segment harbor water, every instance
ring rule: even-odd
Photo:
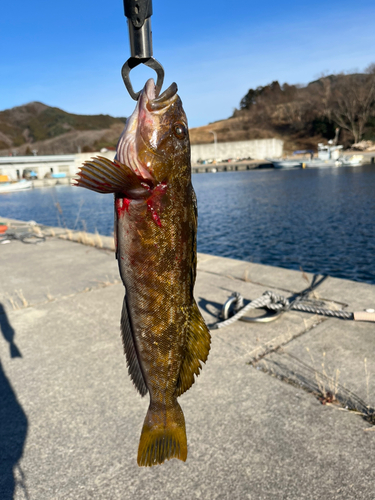
[[[198,251],[211,254],[292,269],[297,269],[375,284],[375,268],[374,264],[375,246],[375,167],[366,165],[361,167],[328,168],[324,169],[262,170],[193,175],[193,183],[197,194],[199,218],[198,237]],[[113,234],[113,197],[70,186],[56,186],[0,195],[0,216],[23,220],[33,220],[46,225],[59,226],[107,235]]]

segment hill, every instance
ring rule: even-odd
[[[213,142],[212,130],[216,133],[218,142],[269,138],[276,137],[284,140],[284,149],[288,152],[298,149],[316,149],[318,143],[334,138],[338,127],[338,141],[346,147],[363,139],[368,140],[375,140],[375,64],[369,66],[367,73],[330,75],[323,77],[304,86],[284,84],[275,81],[268,85],[249,90],[240,103],[239,109],[236,109],[232,117],[202,127],[190,129],[192,144]]]
[[[6,110],[0,112],[0,154],[7,155],[15,150],[19,154],[32,154],[32,150],[37,150],[39,154],[63,154],[76,153],[78,149],[84,151],[97,150],[103,147],[114,147],[123,128],[126,118],[115,118],[108,115],[79,115],[66,112],[56,107],[51,107],[39,102],[34,102]]]
[[[240,102],[232,117],[201,127],[190,129],[191,144],[213,143],[213,130],[216,134],[218,142],[225,142],[275,137],[284,140],[284,149],[287,153],[297,149],[316,149],[318,143],[335,138],[337,128],[339,142],[347,147],[361,140],[375,140],[375,64],[371,64],[365,73],[328,75],[312,82],[305,86],[284,84],[280,85],[278,81],[249,90]],[[31,154],[34,149],[40,154],[65,154],[88,151],[97,151],[104,147],[111,149],[115,147],[126,120],[125,118],[115,118],[108,115],[80,115],[68,113],[56,107],[51,107],[39,102],[34,102],[0,112],[0,155],[19,154]]]

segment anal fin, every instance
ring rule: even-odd
[[[127,363],[129,374],[135,386],[143,398],[146,395],[148,391],[141,368],[131,326],[127,307],[126,296],[124,299],[121,318],[121,329],[122,339],[126,356]]]
[[[201,362],[205,363],[209,354],[211,338],[210,333],[195,301],[194,302],[191,311],[187,335],[187,339],[185,356],[181,366],[175,394],[179,396],[189,389],[193,384],[195,380],[194,375],[198,376],[202,367]]]

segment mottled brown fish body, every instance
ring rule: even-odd
[[[126,290],[121,321],[122,336],[130,375],[141,396],[150,393],[150,404],[143,426],[138,453],[138,464],[151,466],[173,457],[186,461],[187,449],[184,415],[176,398],[191,387],[209,353],[210,336],[193,296],[196,268],[196,242],[197,220],[195,195],[191,183],[190,150],[186,119],[181,102],[172,85],[160,99],[154,99],[153,88],[149,80],[119,142],[117,150],[117,161],[113,162],[100,158],[84,164],[77,184],[99,192],[115,192],[115,217],[116,251],[121,276]]]
[[[151,398],[150,408],[145,423],[143,433],[143,441],[147,442],[149,438],[149,429],[159,427],[162,439],[166,429],[176,422],[179,428],[184,429],[184,418],[177,400],[176,391],[177,383],[185,350],[187,331],[193,299],[191,295],[191,250],[193,245],[194,213],[192,191],[186,180],[179,179],[174,184],[170,184],[155,195],[155,209],[159,224],[152,218],[151,210],[145,202],[125,201],[121,198],[116,199],[118,249],[118,256],[122,279],[127,290],[126,302],[137,347],[141,370]],[[147,457],[141,443],[138,458],[139,463],[149,465],[152,458],[158,462],[158,456]],[[185,460],[187,455],[186,439],[183,434],[179,440],[181,448],[181,459]]]

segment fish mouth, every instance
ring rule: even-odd
[[[147,81],[145,88],[145,94],[147,98],[146,106],[149,111],[157,111],[163,109],[174,102],[177,98],[177,93],[178,89],[177,84],[173,82],[160,96],[156,97],[155,98],[156,88],[154,81],[151,79]]]
[[[142,147],[150,154],[159,158],[163,158],[163,156],[158,150],[157,144],[158,140],[157,127],[157,123],[158,119],[156,115],[162,115],[165,109],[178,100],[177,89],[176,83],[172,83],[160,96],[156,96],[156,86],[153,79],[149,79],[139,97],[135,110],[128,120],[124,131],[119,140],[117,147],[116,157],[119,162],[126,165],[143,178],[153,180],[153,176],[150,170],[151,161],[142,162],[139,158],[138,148]],[[137,145],[137,136],[142,142],[142,146]]]

